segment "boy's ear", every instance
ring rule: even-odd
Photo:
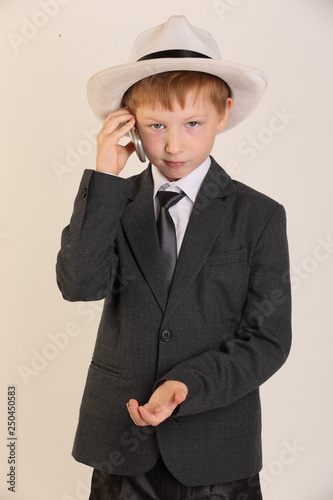
[[[225,110],[218,123],[217,131],[222,131],[225,127],[227,123],[229,115],[230,110],[232,106],[233,101],[232,98],[228,98],[226,104]]]

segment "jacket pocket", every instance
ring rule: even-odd
[[[99,361],[93,360],[91,363],[91,368],[99,372],[107,375],[108,374],[115,376],[119,376],[118,377],[122,375],[123,369],[120,367],[116,367],[112,365],[106,364]]]
[[[227,251],[216,253],[209,254],[205,262],[205,267],[212,267],[224,265],[229,264],[238,263],[244,261],[246,256],[246,248],[239,248],[241,249]]]

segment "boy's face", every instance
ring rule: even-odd
[[[231,99],[228,100],[224,116],[219,115],[215,107],[209,98],[200,97],[194,100],[190,93],[183,109],[175,98],[172,111],[167,110],[159,105],[152,107],[146,105],[138,107],[136,111],[136,125],[147,157],[161,172],[168,180],[173,181],[181,178],[187,175],[203,163],[210,154],[214,144],[216,133],[225,127],[231,105]]]

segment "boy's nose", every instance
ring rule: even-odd
[[[165,149],[169,154],[175,155],[178,154],[182,152],[184,148],[181,139],[177,133],[170,133],[167,135]]]

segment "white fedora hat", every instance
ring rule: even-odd
[[[255,68],[222,60],[220,52],[214,39],[209,33],[190,24],[185,16],[172,16],[163,24],[143,32],[136,39],[130,58],[129,63],[112,67],[99,72],[90,78],[87,85],[88,101],[95,115],[100,121],[104,121],[107,115],[121,107],[122,98],[127,89],[140,80],[151,75],[171,71],[183,70],[203,72],[218,76],[228,84],[232,92],[233,102],[228,121],[224,131],[232,128],[249,116],[259,103],[266,89],[267,79],[263,72]]]

